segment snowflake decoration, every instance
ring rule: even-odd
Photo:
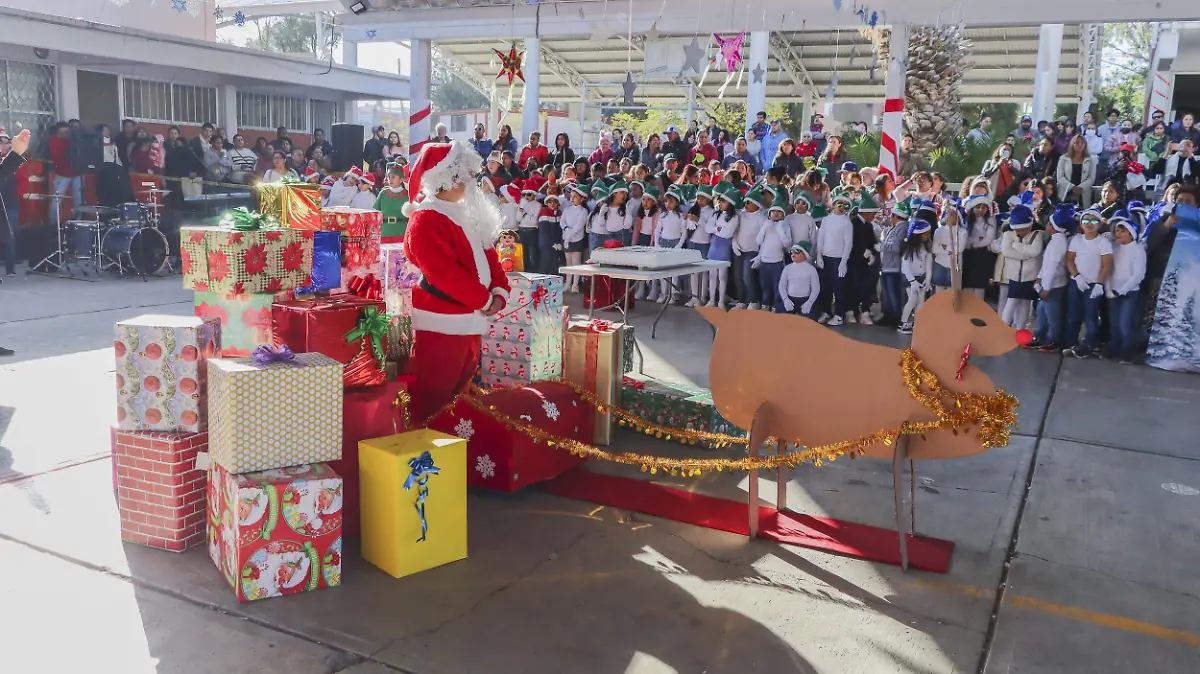
[[[200,0],[188,0],[186,3],[186,11],[192,18],[199,17],[203,9],[203,7]]]
[[[214,18],[219,21],[224,18],[223,10],[219,5],[214,8],[213,14]]]
[[[129,0],[109,0],[112,4],[118,7],[123,7],[129,3]],[[153,0],[151,5],[153,8]]]
[[[244,26],[246,21],[246,16],[242,11],[239,10],[235,12],[233,19],[234,23],[238,26]]]
[[[543,408],[547,417],[552,420],[557,420],[560,414],[557,406],[554,402],[547,400],[543,400]]]
[[[186,12],[188,8],[188,0],[172,0],[172,10],[178,13]]]
[[[526,421],[532,422],[532,417],[529,415],[520,415],[519,418]]]
[[[484,454],[477,457],[475,469],[481,476],[482,478],[487,479],[493,477],[495,473],[496,464],[488,455]]]
[[[454,429],[455,434],[459,437],[469,441],[475,433],[472,421],[463,417],[457,424]]]
[[[371,29],[366,31],[366,37],[369,39],[373,39],[377,36],[377,32],[375,29]]]

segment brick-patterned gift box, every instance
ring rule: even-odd
[[[197,454],[207,451],[208,433],[173,433],[116,429],[114,433],[114,456],[122,539],[134,543],[179,552],[204,542],[205,533],[205,505],[206,471],[196,467]]]

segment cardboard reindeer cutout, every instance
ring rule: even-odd
[[[929,400],[916,397],[901,362],[918,363],[945,388],[955,393],[972,393],[994,396],[1011,410],[1016,401],[996,390],[987,375],[970,364],[970,357],[1003,355],[1028,338],[1028,332],[1011,329],[983,299],[961,290],[960,274],[954,269],[952,290],[936,294],[917,311],[910,352],[850,339],[814,321],[795,315],[750,311],[729,313],[717,308],[697,308],[717,330],[710,366],[710,382],[715,407],[734,425],[750,429],[749,448],[753,457],[768,438],[778,438],[778,452],[784,453],[789,442],[812,448],[867,437],[883,429],[900,429],[907,423],[937,420]],[[915,498],[914,461],[963,457],[986,452],[984,429],[966,429],[899,436],[892,443],[879,442],[862,447],[862,455],[893,459],[893,485],[902,564],[907,569],[907,539],[902,514],[900,485],[904,462],[909,462],[911,503]],[[758,528],[757,471],[750,471],[750,534],[756,536]],[[777,508],[786,509],[786,474],[779,469]],[[910,512],[910,533],[915,533],[915,505]],[[955,405],[956,401],[942,400],[932,404]],[[1001,436],[1007,441],[1007,424]]]

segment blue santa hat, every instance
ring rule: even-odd
[[[1124,228],[1128,230],[1135,242],[1139,239],[1139,226],[1125,217],[1123,213],[1119,213],[1109,220],[1109,225],[1114,234],[1118,228]]]
[[[926,220],[914,218],[909,220],[907,232],[904,239],[907,240],[915,236],[922,234],[931,230],[931,226]]]
[[[1009,214],[1009,226],[1015,229],[1029,227],[1033,225],[1033,214],[1030,208],[1025,205],[1017,205],[1010,209]]]
[[[1056,229],[1069,234],[1074,232],[1076,224],[1075,207],[1073,204],[1061,203],[1056,205],[1054,212],[1051,217],[1051,222]]]

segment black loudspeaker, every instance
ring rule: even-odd
[[[330,140],[334,149],[332,160],[332,170],[336,172],[344,172],[355,166],[362,166],[364,158],[365,129],[363,125],[357,124],[342,123],[332,125],[330,132]]]
[[[73,171],[80,174],[97,172],[103,163],[103,150],[102,141],[98,133],[81,129],[74,129],[70,135],[69,154]]]

